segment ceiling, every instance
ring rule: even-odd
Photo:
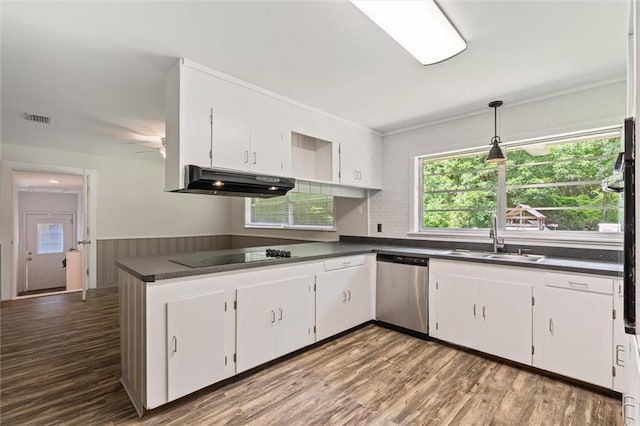
[[[379,131],[384,132],[484,109],[488,101],[498,98],[509,102],[608,79],[624,78],[629,4],[624,0],[554,1],[440,0],[440,5],[469,44],[467,50],[444,63],[423,67],[349,2],[168,2],[110,2],[88,1],[2,2],[2,141],[86,152],[132,155],[141,148],[127,143],[136,140],[157,141],[164,133],[164,74],[178,57],[183,57]],[[53,117],[49,126],[25,121],[25,112]]]

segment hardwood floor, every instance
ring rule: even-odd
[[[138,418],[119,382],[119,345],[117,288],[93,290],[84,304],[77,293],[1,303],[0,382],[0,422],[4,425],[29,424],[158,424],[309,425],[313,424],[404,425],[450,424],[461,425],[621,425],[621,408],[618,400],[473,354],[371,325],[218,389],[209,388]]]

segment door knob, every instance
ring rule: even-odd
[[[33,259],[31,257],[27,257],[26,259],[27,261],[31,261]]]

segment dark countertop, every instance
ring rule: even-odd
[[[291,251],[293,257],[273,259],[246,263],[235,263],[199,268],[192,268],[174,263],[169,260],[185,254],[148,257],[119,258],[116,263],[120,268],[141,280],[147,282],[228,271],[238,270],[300,262],[318,260],[327,258],[360,254],[377,253],[395,255],[410,255],[420,257],[446,259],[459,261],[570,272],[595,274],[616,277],[623,277],[622,263],[552,257],[547,257],[537,262],[515,259],[511,260],[503,259],[469,258],[449,254],[451,250],[423,248],[389,245],[336,242],[315,242],[308,243],[274,246],[268,246],[272,248]],[[192,253],[221,255],[228,254],[239,254],[262,251],[268,247],[253,247],[249,248],[222,250]]]

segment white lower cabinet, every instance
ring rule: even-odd
[[[545,330],[544,341],[544,355],[543,366],[547,370],[608,388],[613,386],[612,353],[613,341],[612,279],[560,274],[547,274],[551,276],[545,284],[544,293]]]
[[[188,394],[222,379],[225,375],[226,366],[230,360],[226,359],[224,346],[225,336],[225,291],[220,291],[211,294],[180,300],[171,301],[166,304],[167,324],[167,381],[168,399],[172,400]]]
[[[372,274],[370,265],[359,265],[323,272],[316,274],[316,340],[321,340],[373,319],[372,298]]]
[[[308,275],[245,287],[237,288],[237,314],[236,322],[237,372],[244,371],[313,343],[314,309],[313,276]]]
[[[430,294],[436,298],[431,303],[431,308],[435,310],[435,325],[433,335],[440,339],[526,364],[531,364],[532,358],[532,288],[530,284],[514,281],[503,281],[496,279],[478,279],[477,276],[491,277],[496,267],[490,267],[461,265],[456,266],[449,263],[432,262],[430,274],[434,290]],[[461,272],[454,272],[449,269],[455,266]]]

